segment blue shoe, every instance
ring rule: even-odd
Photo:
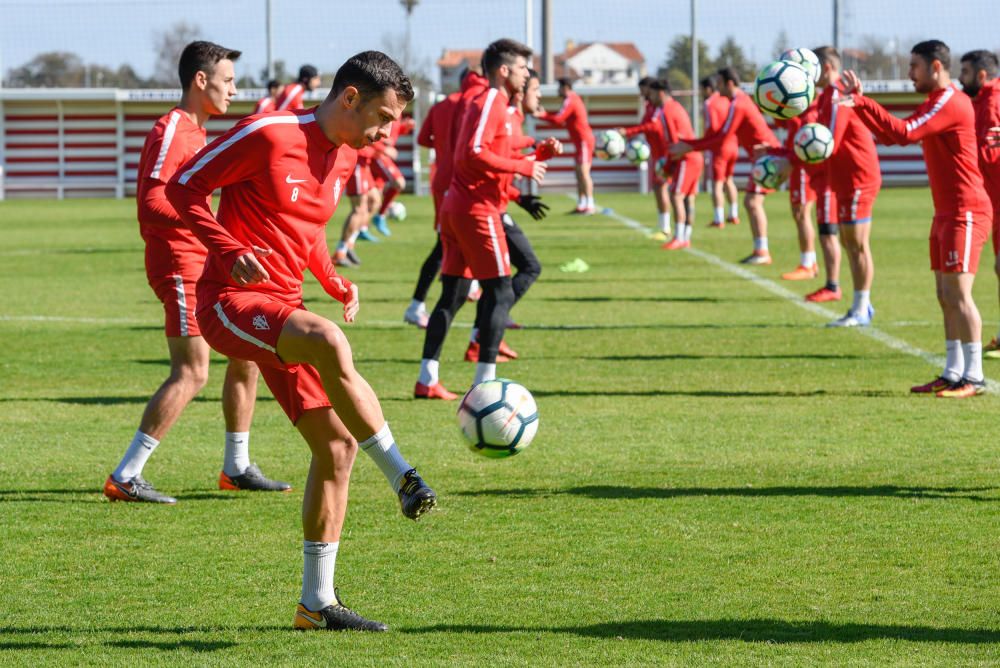
[[[374,226],[379,233],[386,237],[391,236],[391,231],[388,226],[386,216],[379,214],[374,216],[372,221]]]
[[[859,313],[852,311],[848,311],[846,315],[827,324],[827,327],[865,327],[870,326],[875,312],[874,308],[869,304],[865,313]]]
[[[358,239],[365,241],[377,243],[379,242],[379,239],[370,233],[367,229],[362,229],[358,235]]]

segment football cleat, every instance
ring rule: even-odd
[[[512,320],[508,319],[504,329],[519,330],[523,329],[522,325]]]
[[[369,232],[366,227],[358,232],[357,238],[360,240],[365,241],[376,243],[380,243],[380,240]]]
[[[818,303],[823,302],[838,301],[842,299],[842,293],[839,287],[835,290],[832,290],[825,286],[805,296],[805,301]]]
[[[429,320],[429,315],[425,308],[407,308],[404,314],[404,322],[405,322],[423,329],[427,328]]]
[[[654,241],[663,242],[667,241],[668,237],[667,233],[661,230],[659,230],[649,235],[649,238]]]
[[[973,397],[984,393],[986,388],[985,384],[985,380],[974,380],[964,378],[935,393],[938,398],[954,398],[956,399]]]
[[[415,386],[414,391],[414,398],[419,399],[437,399],[449,401],[457,399],[458,395],[449,391],[439,382],[429,386],[423,384],[418,381]]]
[[[467,362],[479,362],[479,357],[480,347],[479,343],[470,341],[470,342],[465,353],[464,360]],[[498,352],[496,363],[503,363],[511,361],[512,358],[505,354]]]
[[[995,336],[991,341],[983,346],[983,358],[1000,359],[1000,343]]]
[[[358,631],[381,632],[388,631],[388,626],[383,623],[365,618],[343,605],[339,597],[339,590],[335,589],[335,603],[315,612],[311,611],[300,602],[297,606],[293,625],[296,630],[317,630],[340,631],[349,630]]]
[[[677,250],[686,248],[690,246],[690,242],[681,241],[675,237],[674,239],[667,243],[662,245],[660,249],[667,250]]]
[[[781,278],[784,280],[794,281],[809,280],[816,278],[818,271],[818,266],[814,263],[811,267],[800,265],[795,269],[789,272],[782,274]]]
[[[874,308],[869,304],[865,313],[859,313],[849,309],[846,315],[827,324],[827,327],[847,327],[870,326],[872,320],[875,312]]]
[[[373,217],[372,222],[377,231],[385,237],[389,237],[392,233],[388,225],[386,217],[382,214],[378,214]]]
[[[336,266],[347,267],[354,267],[359,265],[351,261],[348,256],[346,251],[339,250],[334,253],[332,260]]]
[[[346,251],[346,256],[348,260],[354,264],[354,266],[361,266],[362,263],[359,257],[353,248],[348,248]]]
[[[726,222],[732,225],[739,225],[740,221],[738,217],[729,217],[731,218],[727,218]]]
[[[928,383],[911,387],[909,392],[917,394],[935,394],[940,391],[948,388],[953,385],[955,381],[951,381],[941,375]]]
[[[752,265],[756,266],[769,265],[772,263],[772,259],[768,251],[759,251],[755,250],[752,254],[740,260],[740,264]]]
[[[506,342],[503,338],[499,344],[498,353],[504,355],[510,359],[515,361],[519,357],[518,353],[513,350]]]
[[[405,473],[400,485],[398,492],[402,512],[405,517],[418,521],[422,515],[430,511],[435,507],[437,502],[435,492],[427,486],[417,473],[415,468],[412,468]]]
[[[133,477],[130,481],[122,483],[114,479],[113,475],[109,475],[104,484],[103,493],[110,501],[141,502],[167,504],[171,505],[177,503],[177,499],[160,493],[147,481],[141,475]]]
[[[725,225],[725,222],[721,221],[712,221],[708,226],[709,228],[724,229]]]
[[[224,471],[220,471],[218,486],[220,490],[241,491],[267,491],[286,492],[291,491],[292,487],[289,483],[268,479],[254,462],[242,474],[234,476],[227,475]]]

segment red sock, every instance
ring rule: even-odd
[[[385,215],[388,209],[388,208],[401,191],[394,187],[385,191],[382,204],[378,214]]]

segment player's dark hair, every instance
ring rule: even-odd
[[[817,57],[821,67],[829,62],[838,70],[840,69],[842,62],[841,57],[837,49],[832,46],[821,46],[813,50]]]
[[[535,79],[540,79],[540,73],[537,71],[533,69],[529,68],[529,75],[528,80]]]
[[[568,88],[566,89],[572,90],[573,86],[573,81],[569,78],[564,77],[556,79],[558,86]]]
[[[951,64],[950,48],[943,42],[939,40],[927,40],[918,43],[912,47],[911,53],[919,56],[924,59],[929,66],[935,61],[939,61],[944,69],[949,69]]]
[[[714,76],[708,76],[701,79],[700,84],[701,87],[706,89],[715,90],[716,88],[715,80]]]
[[[364,99],[380,94],[389,89],[394,89],[401,100],[408,102],[415,98],[411,82],[396,62],[386,54],[378,51],[364,51],[349,58],[338,70],[335,76],[330,94],[335,97],[349,86],[356,88]]]
[[[272,79],[267,82],[266,87],[269,91],[273,89],[277,89],[281,87],[280,81]]]
[[[306,83],[315,76],[318,76],[318,72],[317,68],[309,64],[305,64],[300,67],[297,81],[300,83]]]
[[[969,62],[974,74],[984,70],[989,79],[996,78],[998,71],[998,57],[991,51],[983,49],[966,52],[961,58],[962,63]]]
[[[717,70],[717,75],[721,81],[738,85],[740,84],[740,77],[734,68],[730,67],[724,67]]]
[[[648,86],[648,88],[655,91],[662,92],[671,93],[671,88],[669,82],[665,79],[654,79]]]
[[[235,61],[241,56],[241,51],[230,49],[211,42],[199,40],[189,43],[182,52],[179,60],[178,69],[179,78],[183,90],[187,91],[199,71],[211,74],[219,61],[226,59]]]
[[[532,50],[527,46],[512,39],[504,38],[490,43],[483,53],[482,60],[483,73],[487,76],[495,72],[503,65],[512,66],[519,55],[527,59],[532,56]]]
[[[638,86],[640,89],[649,86],[655,79],[649,76],[645,76],[638,81]]]

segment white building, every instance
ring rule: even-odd
[[[647,71],[644,57],[632,42],[598,42],[575,44],[568,40],[565,53],[555,55],[555,72],[556,78],[566,77],[580,83],[594,85],[636,85],[639,79],[646,76]]]

